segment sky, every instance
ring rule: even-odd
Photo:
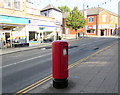
[[[48,5],[48,4],[52,4],[53,5],[56,7],[61,6],[65,6],[65,5],[69,7],[71,9],[72,9],[76,6],[78,6],[81,11],[83,8],[83,3],[84,5],[84,9],[85,7],[86,9],[88,4],[89,8],[96,7],[98,7],[98,4],[100,8],[101,7],[109,10],[110,11],[111,11],[118,14],[118,2],[120,2],[120,0],[37,0],[36,4],[37,3],[39,3],[39,8],[42,9]],[[106,1],[106,5],[105,3]]]

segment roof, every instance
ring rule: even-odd
[[[95,7],[97,8],[93,8],[87,9],[87,13],[88,17],[90,15],[97,15],[101,13],[99,12],[105,11],[112,15],[118,16],[119,15],[106,9],[99,7]],[[68,12],[63,14],[63,18],[67,18],[66,17],[69,13]],[[81,10],[82,15],[83,14],[83,10]],[[85,10],[86,10],[86,9],[85,8]]]
[[[55,11],[63,12],[61,10],[50,4],[48,5],[44,8],[41,10],[41,12],[46,11],[52,9],[57,10]]]
[[[108,13],[113,15],[118,16],[117,14],[106,9],[99,7],[95,7],[97,8],[93,8],[87,9],[87,15],[97,15],[101,12],[104,11],[108,12]]]
[[[95,8],[93,8],[87,9],[87,14],[88,16],[92,15],[96,15],[100,14],[100,12],[104,11],[104,10],[110,14],[113,15],[117,16],[119,15],[115,13],[103,8],[99,7]],[[63,14],[63,18],[66,18],[69,13],[70,12],[67,12]],[[83,14],[83,10],[80,10],[82,14]]]
[[[97,15],[105,9],[98,7],[97,8],[93,8],[87,9],[87,15]]]

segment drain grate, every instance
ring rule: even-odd
[[[94,50],[98,50],[99,48],[98,47],[94,47]]]
[[[69,49],[75,48],[80,46],[69,46]]]
[[[51,49],[53,47],[50,46],[46,46],[48,47],[41,47],[37,49],[43,49],[41,50],[47,49]]]

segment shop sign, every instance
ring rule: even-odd
[[[55,27],[54,21],[44,20],[36,20],[30,19],[29,22],[30,25],[35,26],[48,27]]]
[[[15,17],[7,16],[0,16],[0,23],[7,23],[20,24],[29,24],[29,20],[26,18]]]
[[[93,26],[91,25],[87,27],[89,28],[87,29],[93,29]]]
[[[27,25],[26,27],[27,31],[39,31],[39,27],[37,26],[33,26]]]

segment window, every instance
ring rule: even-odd
[[[37,10],[33,10],[33,14],[35,15],[39,15],[39,11]]]
[[[115,18],[115,22],[118,22],[118,18],[116,16]]]
[[[12,7],[11,0],[4,0],[4,7],[7,8],[11,8]]]
[[[32,11],[32,9],[28,8],[27,9],[26,7],[26,12],[30,14],[34,13]]]
[[[106,18],[107,16],[106,15],[102,15],[102,21],[105,22],[106,22]]]
[[[111,16],[110,21],[113,22],[114,22],[114,16]]]
[[[33,0],[26,0],[26,2],[33,4],[34,4],[35,1]]]
[[[88,20],[88,22],[94,22],[94,18],[93,17],[89,17]]]
[[[26,8],[26,12],[29,14],[39,15],[39,11],[37,10],[32,9],[30,8]]]
[[[93,29],[91,30],[87,30],[87,33],[95,33],[95,30]]]
[[[14,0],[14,7],[15,9],[19,9],[20,11],[21,7],[21,0]]]
[[[44,13],[44,16],[47,16],[47,13]]]

